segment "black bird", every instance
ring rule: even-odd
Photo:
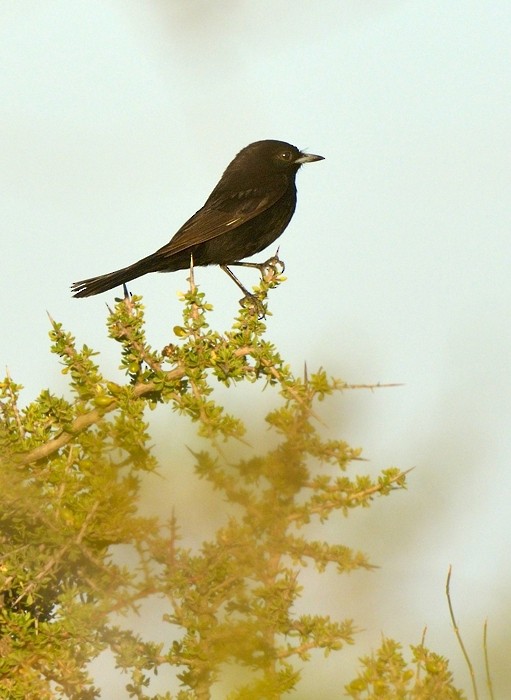
[[[277,239],[283,232],[292,218],[296,204],[295,176],[302,164],[322,160],[322,156],[304,153],[291,144],[275,140],[256,141],[242,149],[228,166],[219,182],[203,206],[182,226],[168,243],[157,251],[127,267],[107,274],[72,283],[73,297],[86,297],[100,293],[151,272],[170,272],[190,267],[191,257],[195,266],[220,265],[242,289],[246,296],[251,296],[226,265],[243,265],[262,268],[259,264],[239,262],[244,258],[257,254]]]

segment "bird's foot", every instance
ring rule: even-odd
[[[265,281],[268,277],[269,280],[284,273],[285,269],[285,263],[278,257],[278,253],[259,265],[258,266],[262,276]]]
[[[247,309],[252,315],[257,315],[259,320],[265,319],[266,315],[266,310],[262,302],[255,294],[247,293],[239,302],[242,307]]]

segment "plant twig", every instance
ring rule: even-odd
[[[115,398],[112,395],[112,402],[106,406],[92,410],[89,412],[81,415],[72,422],[69,431],[63,431],[55,438],[35,448],[27,453],[21,453],[16,456],[15,460],[17,465],[22,466],[48,457],[62,447],[69,443],[77,434],[82,432],[91,426],[97,423],[108,413],[117,408],[118,404]],[[136,384],[133,389],[133,397],[137,398],[158,390],[155,382],[149,382]],[[165,374],[166,381],[172,381],[184,376],[184,369],[177,368]]]
[[[450,565],[448,571],[446,586],[446,595],[448,603],[450,617],[458,643],[461,649],[468,668],[471,680],[474,697],[474,700],[479,700],[479,698],[475,676],[474,670],[468,654],[460,634],[455,617],[450,594],[450,582],[452,570],[452,565]]]
[[[489,621],[485,620],[483,630],[483,649],[484,653],[485,669],[486,681],[488,689],[490,700],[494,700],[494,696],[490,670],[489,661],[487,641],[487,632],[488,622]]]
[[[416,685],[418,685],[420,678],[421,674],[421,670],[422,668],[420,663],[417,663],[416,676]],[[425,643],[426,636],[427,630],[427,625],[423,630],[421,638],[421,646],[424,647]]]

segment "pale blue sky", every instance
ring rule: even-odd
[[[0,340],[0,362],[25,389],[27,403],[44,387],[65,390],[56,360],[48,352],[46,310],[83,341],[103,351],[103,368],[115,373],[117,349],[105,338],[105,305],[114,295],[72,300],[68,288],[72,281],[124,266],[162,246],[204,200],[237,150],[259,138],[279,138],[324,155],[327,160],[303,168],[298,177],[298,212],[280,242],[288,281],[272,294],[268,334],[299,373],[305,359],[311,370],[320,366],[350,382],[403,382],[402,388],[340,396],[325,407],[332,432],[363,448],[371,471],[390,465],[415,468],[407,491],[329,529],[330,536],[364,549],[383,569],[340,581],[330,576],[324,584],[340,615],[352,615],[364,629],[354,653],[365,653],[383,632],[414,644],[427,623],[430,646],[452,659],[458,682],[468,688],[468,680],[449,625],[443,587],[448,564],[454,564],[453,594],[467,644],[477,660],[483,619],[489,617],[493,659],[501,693],[511,678],[508,661],[510,640],[511,344],[510,301],[511,5],[508,0],[451,2],[428,0],[297,0],[141,2],[105,0],[13,2],[0,1],[1,214],[4,267],[0,281],[4,332]],[[186,273],[143,277],[130,288],[144,295],[151,342],[163,347],[180,314],[177,292],[185,288]],[[198,270],[197,280],[214,306],[217,328],[225,328],[236,310],[239,293],[220,270]],[[339,666],[347,664],[342,654],[324,663],[325,698],[332,689]],[[311,670],[302,688],[317,688]],[[155,432],[169,435],[162,416]],[[236,406],[243,412],[243,393],[236,393]],[[157,508],[161,481],[153,496]]]

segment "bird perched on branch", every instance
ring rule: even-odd
[[[295,176],[302,164],[322,160],[322,156],[305,153],[289,143],[275,140],[256,141],[242,149],[228,166],[218,183],[202,207],[183,225],[166,245],[131,265],[113,272],[72,283],[73,297],[88,297],[111,289],[151,272],[169,272],[189,268],[192,258],[194,266],[219,265],[238,285],[247,297],[251,295],[227,266],[233,265],[263,268],[265,264],[241,262],[245,258],[257,254],[276,240],[283,232],[292,218],[296,204]]]

